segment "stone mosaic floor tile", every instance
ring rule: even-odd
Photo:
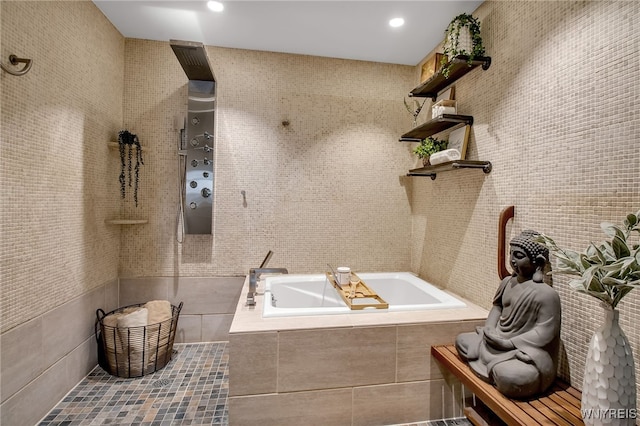
[[[228,394],[228,342],[214,342],[216,343],[175,344],[173,359],[163,369],[141,378],[127,379],[111,376],[98,366],[84,379],[40,422],[38,426],[93,426],[104,425],[123,426],[127,425],[148,426],[209,425],[229,425],[227,408]],[[449,419],[427,422],[413,423],[400,426],[472,426],[466,419]]]
[[[181,425],[228,425],[227,401],[228,397],[228,353],[227,342],[195,344],[175,344],[173,359],[163,369],[141,378],[127,379],[111,376],[98,366],[84,379],[40,422],[39,426],[110,425],[170,426]]]

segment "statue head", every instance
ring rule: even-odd
[[[543,282],[543,270],[549,259],[549,250],[545,245],[537,242],[536,239],[540,234],[532,230],[525,230],[519,235],[515,237],[510,241],[511,251],[511,257],[510,262],[516,274],[522,279],[532,279],[537,282]]]

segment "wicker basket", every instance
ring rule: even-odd
[[[98,358],[99,364],[104,370],[113,375],[125,378],[140,377],[154,372],[164,367],[172,358],[174,341],[179,315],[183,305],[182,301],[178,306],[171,305],[172,315],[170,319],[154,324],[136,327],[116,327],[105,324],[103,319],[110,315],[123,312],[127,309],[145,306],[140,304],[123,307],[105,314],[101,308],[96,311],[97,319],[95,326],[95,332],[98,345]]]

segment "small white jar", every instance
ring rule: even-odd
[[[351,273],[351,271],[349,267],[338,267],[336,271],[336,279],[337,283],[341,286],[350,285]]]

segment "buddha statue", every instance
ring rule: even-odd
[[[550,387],[556,378],[559,353],[561,317],[561,306],[558,294],[552,287],[544,282],[544,272],[549,260],[549,252],[545,245],[536,242],[537,231],[524,231],[510,241],[510,263],[514,271],[512,275],[503,279],[494,297],[493,305],[483,328],[479,327],[475,332],[463,333],[457,336],[455,344],[459,354],[479,377],[495,386],[505,396],[513,398],[527,398],[543,392]]]

